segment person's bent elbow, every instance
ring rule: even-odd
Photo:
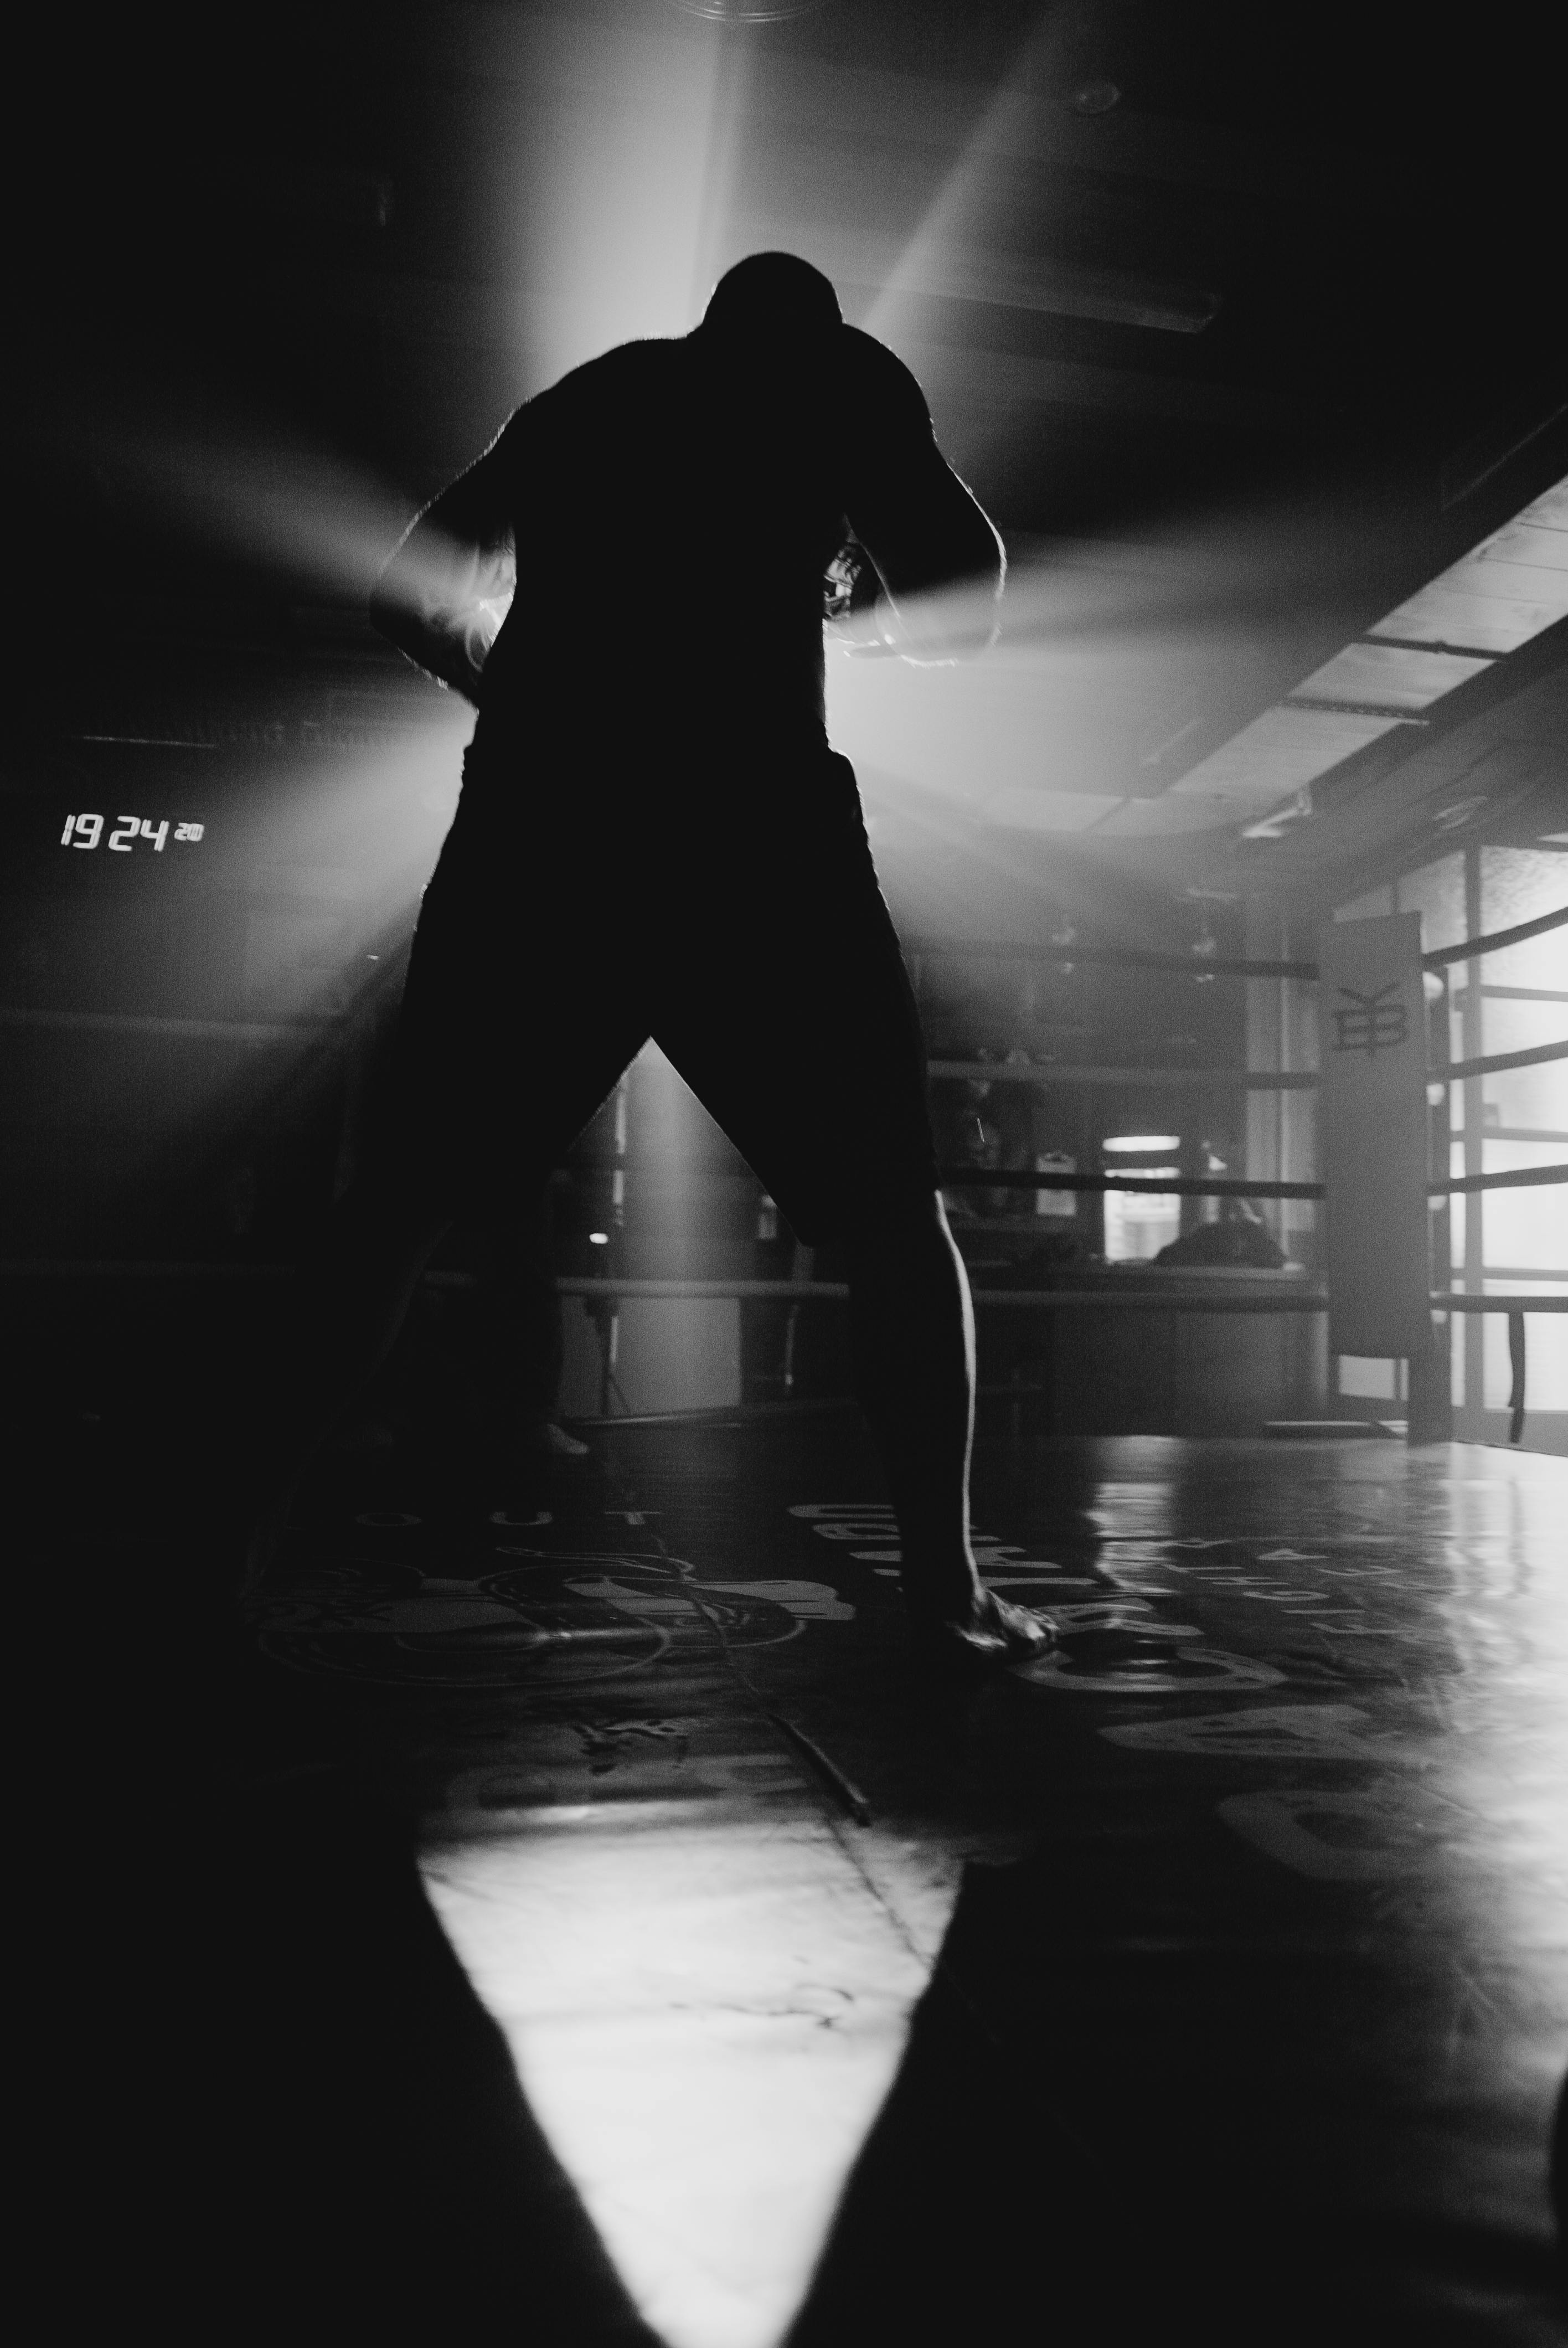
[[[872,615],[885,648],[919,664],[949,664],[977,657],[996,644],[1000,633],[1000,607],[1005,572],[997,541],[998,561],[982,572],[950,576],[920,588],[885,592],[877,600]]]

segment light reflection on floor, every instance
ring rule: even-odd
[[[958,1891],[959,1867],[866,1829],[828,1823],[806,1792],[789,1801],[779,1785],[764,1798],[623,1801],[449,1816],[423,1863],[431,1900],[478,1994],[506,2033],[524,2089],[641,2312],[672,2348],[775,2348],[804,2296],[846,2178],[891,2085]]]
[[[804,2300],[802,2341],[913,2340],[939,2302],[947,2338],[1027,2338],[1005,2310],[1039,2289],[1034,2269],[979,2275],[968,2247],[989,2224],[1030,2240],[1046,2219],[1082,2249],[1063,2337],[1158,2337],[1160,2274],[1226,2213],[1225,2307],[1205,2308],[1214,2338],[1245,2348],[1263,2302],[1289,2276],[1272,2337],[1308,2347],[1354,2305],[1361,2341],[1435,2339],[1428,2316],[1495,2287],[1504,2312],[1478,2339],[1534,2343],[1551,2245],[1545,2145],[1563,2060],[1568,1581],[1561,1570],[1565,1463],[1471,1449],[1120,1441],[981,1457],[991,1570],[1061,1616],[1063,1657],[948,1705],[912,1679],[885,1546],[858,1549],[870,1471],[816,1421],[803,1429],[628,1430],[617,1455],[536,1508],[341,1503],[306,1529],[261,1629],[270,1662],[358,1695],[415,1772],[430,1898],[481,2002],[500,2026],[528,2104],[645,2319],[671,2348],[778,2348]],[[827,1786],[835,1769],[864,1791],[876,1827],[855,1826]],[[1160,2252],[1124,2260],[1126,2217]],[[588,2339],[574,2308],[555,2339]]]

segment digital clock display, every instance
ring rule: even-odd
[[[149,843],[153,853],[162,853],[171,838],[177,844],[194,845],[201,841],[206,827],[202,822],[128,815],[116,817],[106,840],[104,829],[110,819],[97,812],[67,814],[59,845],[77,850],[95,850],[103,843],[110,852],[131,853],[142,843]]]

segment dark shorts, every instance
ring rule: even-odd
[[[400,1030],[390,1146],[412,1159],[453,1212],[498,1214],[558,1163],[651,1035],[745,1158],[805,1242],[834,1237],[850,1218],[937,1189],[937,1160],[926,1105],[926,1058],[913,994],[866,839],[853,768],[829,749],[704,757],[669,747],[629,778],[626,753],[562,756],[489,741],[482,727],[466,759],[464,798],[420,911]]]

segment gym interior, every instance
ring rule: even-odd
[[[874,2342],[1373,2341],[1526,2348],[1563,2339],[1568,1931],[1568,393],[1555,264],[1550,59],[1526,23],[1474,16],[1458,43],[1392,1],[1266,23],[1226,0],[292,0],[261,21],[165,11],[45,43],[11,499],[18,571],[0,921],[5,1425],[19,1544],[20,1844],[34,2206],[60,2332],[142,2320],[173,2339],[500,2339],[566,2348],[862,2348]],[[931,1685],[911,1653],[887,1481],[856,1395],[843,1255],[808,1244],[654,1039],[507,1231],[456,1224],[432,1257],[392,1354],[308,1466],[261,1572],[240,1578],[220,1474],[254,1360],[275,1357],[313,1233],[374,1153],[419,901],[453,818],[473,713],[374,634],[367,599],[403,529],[527,398],[614,344],[689,332],[724,268],[772,249],[803,254],[921,381],[943,451],[998,524],[1009,561],[998,641],[958,664],[826,653],[828,733],[850,760],[921,1018],[945,1208],[975,1303],[973,1549],[985,1584],[1054,1625],[1051,1653],[972,1688]],[[747,627],[747,587],[698,514],[671,561],[698,697]],[[559,551],[614,695],[613,549]],[[499,1081],[528,1096],[529,1028]]]

